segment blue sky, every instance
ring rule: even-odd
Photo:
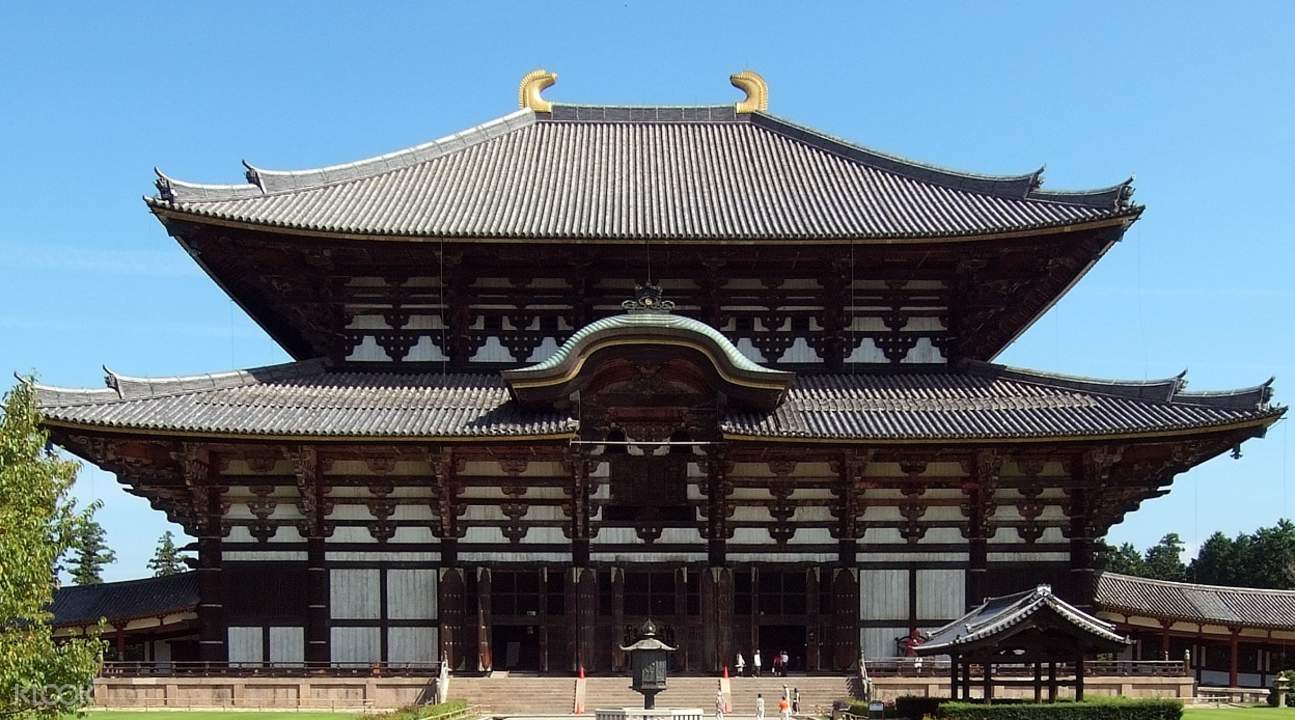
[[[240,182],[242,158],[266,168],[292,169],[348,161],[432,139],[512,111],[521,74],[540,65],[561,75],[548,98],[583,103],[723,103],[738,99],[727,75],[750,66],[769,80],[771,111],[871,147],[959,169],[990,173],[1027,172],[1046,163],[1049,187],[1104,187],[1136,173],[1137,200],[1149,206],[1142,220],[1062,302],[999,359],[1012,364],[1078,374],[1139,379],[1188,372],[1194,390],[1252,385],[1276,374],[1278,401],[1291,402],[1295,359],[1291,184],[1295,13],[1294,3],[648,3],[233,3],[148,4],[6,3],[0,13],[0,299],[0,370],[37,371],[46,383],[100,386],[102,364],[132,375],[204,372],[283,361],[286,357],[198,270],[143,207],[155,164],[179,179]],[[1112,539],[1144,545],[1173,530],[1193,544],[1217,528],[1232,534],[1290,515],[1287,426],[1282,422],[1265,439],[1248,443],[1242,460],[1217,459],[1179,478],[1171,495],[1147,503],[1112,532]],[[137,576],[166,522],[144,502],[123,492],[109,475],[87,467],[76,491],[105,502],[102,520],[120,559],[106,574],[112,580]]]

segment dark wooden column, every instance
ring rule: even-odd
[[[1160,660],[1169,660],[1170,644],[1170,635],[1169,631],[1173,621],[1161,620],[1160,653]]]
[[[1035,703],[1042,703],[1042,676],[1041,663],[1036,661],[1033,668],[1034,672],[1033,681],[1033,686],[1034,692],[1033,699]]]
[[[950,655],[950,692],[949,696],[951,700],[957,700],[958,696],[959,674],[959,657],[955,655]]]
[[[626,668],[626,655],[620,648],[624,640],[625,623],[624,616],[624,568],[610,568],[611,575],[613,628],[611,640],[612,644],[612,660],[613,670],[619,672]]]
[[[806,571],[806,606],[808,619],[807,628],[805,667],[800,669],[812,671],[821,669],[820,662],[819,642],[820,608],[819,568],[810,568]],[[832,570],[828,568],[823,570],[829,574]]]
[[[986,660],[982,665],[982,692],[985,703],[990,704],[993,698],[992,665],[990,661]]]
[[[1057,670],[1055,661],[1049,661],[1048,666],[1048,702],[1055,703],[1058,698],[1058,691]]]
[[[306,641],[305,656],[308,662],[326,663],[331,661],[330,635],[329,578],[326,560],[325,538],[327,534],[326,510],[323,489],[320,484],[318,455],[315,447],[303,446],[297,449],[294,471],[299,495],[299,508],[304,518],[301,529],[307,545],[306,625],[304,632]]]
[[[590,514],[589,497],[590,493],[589,462],[585,452],[578,446],[572,446],[566,459],[571,478],[570,492],[572,500],[569,533],[573,565],[577,567],[588,567],[590,560]]]
[[[1080,468],[1080,485],[1071,490],[1069,514],[1070,566],[1071,584],[1070,599],[1073,604],[1082,609],[1091,609],[1096,586],[1096,572],[1093,547],[1095,530],[1093,519],[1093,511],[1109,478],[1111,468],[1121,459],[1121,450],[1109,448],[1097,448],[1086,453]]]
[[[1238,687],[1239,665],[1239,628],[1229,628],[1230,633],[1229,646],[1229,687]]]
[[[574,610],[575,620],[573,624],[577,628],[576,641],[573,648],[574,652],[575,670],[590,668],[594,657],[597,620],[597,586],[595,570],[588,568],[576,568],[574,572],[575,596],[576,601]]]
[[[433,508],[437,515],[437,521],[433,527],[433,533],[440,541],[440,566],[445,567],[457,565],[457,543],[460,533],[458,518],[460,506],[458,496],[460,492],[455,471],[455,460],[452,449],[447,448],[429,450],[427,457],[433,473],[432,483],[436,506]]]
[[[707,456],[706,466],[707,472],[707,523],[704,529],[707,540],[708,564],[712,567],[720,567],[726,564],[726,546],[729,533],[728,515],[732,508],[728,497],[732,491],[732,485],[728,478],[729,470],[726,455],[720,446],[711,446]]]
[[[223,524],[220,490],[213,482],[209,451],[205,446],[187,442],[184,447],[183,471],[185,485],[189,491],[192,504],[193,529],[198,537],[198,566],[199,598],[197,610],[199,625],[199,656],[202,661],[222,663],[228,661],[225,618],[223,602],[222,555]]]
[[[478,568],[477,573],[477,630],[478,666],[481,671],[489,671],[493,669],[492,624],[492,576],[490,568]]]
[[[1075,697],[1076,701],[1084,701],[1085,660],[1080,654],[1075,661]]]
[[[967,533],[968,539],[969,567],[965,589],[965,607],[971,607],[979,604],[987,594],[987,550],[988,538],[994,533],[989,521],[994,511],[994,489],[997,484],[1002,462],[1002,457],[992,451],[980,451],[975,457],[971,483],[963,488],[967,499],[968,522]]]

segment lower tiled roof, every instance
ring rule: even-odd
[[[1229,393],[1185,393],[1181,378],[1139,383],[1118,383],[1041,374],[974,362],[955,368],[805,375],[796,378],[775,411],[730,413],[720,424],[725,434],[738,437],[839,441],[1008,440],[1043,438],[1075,438],[1164,433],[1273,422],[1285,409],[1270,405],[1267,385]],[[41,386],[37,389],[41,411],[51,424],[110,429],[256,436],[473,439],[569,436],[579,428],[576,418],[565,412],[526,409],[514,402],[498,372],[452,374],[328,369],[316,360],[251,370],[184,378],[136,379],[109,373],[107,390],[68,390]]]
[[[1295,629],[1295,591],[1229,587],[1155,580],[1105,572],[1099,575],[1094,600],[1096,606],[1104,610],[1125,614],[1137,614],[1151,617],[1236,627],[1255,627],[1277,629]]]
[[[168,576],[82,586],[69,586],[56,589],[50,610],[53,615],[52,623],[55,627],[92,624],[103,618],[111,622],[154,616],[196,609],[198,601],[198,580],[196,572],[191,571]]]

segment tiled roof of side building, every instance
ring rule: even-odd
[[[1268,425],[1285,410],[1270,404],[1268,386],[1225,394],[1184,394],[1181,378],[1147,383],[1117,383],[1061,377],[970,362],[956,368],[797,375],[781,405],[773,411],[731,413],[721,421],[721,429],[732,438],[840,441],[1000,441],[1172,434],[1176,432]],[[576,418],[563,412],[525,409],[513,402],[498,372],[449,374],[326,368],[320,361],[305,361],[267,368],[187,378],[132,379],[110,373],[106,390],[71,390],[39,386],[38,400],[49,425],[134,431],[249,436],[343,438],[350,437],[476,439],[570,437],[579,428]]]
[[[1131,184],[1083,192],[1042,191],[1040,172],[998,177],[955,172],[876,152],[762,112],[736,113],[733,106],[634,108],[554,105],[550,113],[525,109],[436,141],[362,161],[313,170],[285,172],[247,166],[247,185],[198,185],[159,174],[159,194],[147,201],[158,215],[341,235],[417,238],[608,241],[655,238],[682,241],[737,240],[848,240],[976,237],[1134,220],[1142,208],[1130,204]]]
[[[1084,612],[1056,597],[1048,585],[1040,585],[1033,589],[1009,595],[989,598],[963,616],[928,633],[924,642],[915,649],[919,655],[954,653],[960,648],[992,640],[996,637],[1010,637],[1015,627],[1027,621],[1040,612],[1047,612],[1073,628],[1073,632],[1086,635],[1100,642],[1121,646],[1129,643],[1111,624]]]
[[[93,624],[103,617],[111,622],[193,610],[198,602],[198,580],[196,572],[190,571],[168,576],[82,586],[67,586],[56,589],[50,610],[53,616],[52,624],[56,627]]]
[[[1148,579],[1107,572],[1098,575],[1094,603],[1100,610],[1126,615],[1141,615],[1150,617],[1227,626],[1295,630],[1295,590],[1275,590],[1206,585]]]

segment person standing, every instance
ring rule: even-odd
[[[741,652],[738,652],[736,656],[735,667],[737,676],[742,677],[745,675],[746,665],[745,659]]]
[[[793,689],[792,702],[792,712],[798,715],[800,712],[800,692],[798,688]]]
[[[781,654],[775,653],[772,662],[772,672],[775,677],[782,675],[784,672],[782,656]]]
[[[722,690],[717,689],[717,692],[715,698],[715,716],[716,720],[725,720],[726,706],[725,697]]]
[[[757,693],[757,696],[755,706],[755,720],[764,720],[765,716],[765,703],[761,693]],[[755,657],[758,658],[758,652],[757,650]]]
[[[782,676],[786,677],[790,667],[790,659],[787,651],[783,650],[780,655]]]
[[[790,704],[786,695],[783,695],[780,699],[778,705],[780,720],[790,720]]]
[[[761,669],[761,657],[759,649],[756,649],[753,654],[753,659],[752,663],[753,669],[753,677],[759,677]]]

